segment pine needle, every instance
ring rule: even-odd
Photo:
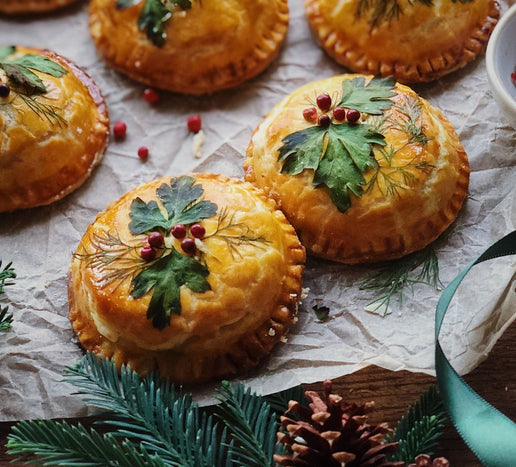
[[[439,445],[438,440],[442,434],[447,416],[437,390],[435,386],[430,386],[427,392],[423,393],[418,401],[411,406],[405,416],[400,419],[394,433],[388,437],[387,442],[398,442],[398,448],[396,453],[391,460],[402,461],[409,463],[413,462],[416,456],[423,453],[432,456],[435,452]]]
[[[243,465],[247,465],[255,467],[270,467],[272,464],[278,426],[277,418],[269,405],[262,397],[251,393],[249,389],[244,389],[243,385],[230,386],[229,382],[223,382],[219,392],[221,396],[221,403],[216,413],[226,426],[229,438],[233,440],[228,445],[233,457]]]
[[[0,296],[4,294],[4,287],[7,285],[12,285],[12,282],[8,282],[8,279],[15,278],[16,276],[14,269],[11,267],[12,263],[8,263],[0,272]],[[8,306],[0,307],[0,331],[6,331],[10,329],[13,318],[13,314],[8,312]],[[0,267],[2,266],[2,262],[0,259]]]

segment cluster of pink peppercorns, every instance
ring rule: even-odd
[[[332,99],[326,92],[317,96],[316,101],[317,106],[323,113],[319,115],[318,110],[314,107],[307,108],[303,110],[303,116],[308,122],[317,124],[322,127],[327,127],[331,124],[332,119],[328,113],[332,107]],[[360,119],[361,115],[359,111],[355,109],[346,109],[343,107],[337,106],[332,109],[333,118],[335,121],[342,122],[346,120],[351,123],[355,123]]]
[[[173,237],[181,241],[180,245],[182,250],[189,255],[193,255],[196,251],[195,239],[201,239],[205,236],[206,232],[205,228],[202,224],[194,223],[189,228],[183,224],[175,224],[171,229],[171,233]],[[146,245],[143,246],[140,251],[140,255],[144,261],[151,261],[155,259],[157,251],[155,250],[162,248],[165,242],[164,236],[161,232],[155,231],[150,233],[146,238]],[[190,232],[190,236],[186,235]]]

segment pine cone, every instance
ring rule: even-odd
[[[325,394],[323,398],[313,391],[306,391],[305,395],[311,400],[310,409],[303,407],[296,401],[290,401],[288,411],[280,418],[283,430],[277,433],[278,441],[287,448],[288,455],[275,455],[274,459],[280,466],[305,467],[404,467],[404,462],[388,462],[386,454],[396,451],[397,443],[384,443],[385,436],[390,431],[387,424],[370,425],[366,423],[366,413],[374,406],[371,402],[360,406],[345,402],[340,396],[331,393],[331,381],[324,381]],[[299,421],[287,416],[291,412],[298,414]]]
[[[449,467],[449,462],[446,458],[442,457],[435,458],[432,460],[430,456],[425,454],[420,454],[413,460],[416,462],[409,464],[409,467]]]

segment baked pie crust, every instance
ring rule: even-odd
[[[146,234],[133,235],[129,228],[131,204],[137,197],[146,202],[157,201],[157,188],[181,181],[185,177],[166,177],[146,183],[125,194],[99,215],[86,231],[71,263],[69,287],[70,319],[80,342],[84,348],[115,360],[117,365],[127,364],[140,374],[155,370],[177,383],[195,383],[206,380],[230,376],[243,372],[256,365],[286,334],[290,324],[294,322],[300,297],[305,254],[293,228],[271,200],[249,183],[215,174],[194,174],[189,182],[203,187],[202,199],[217,204],[216,214],[199,222],[206,228],[206,235],[197,245],[195,256],[207,267],[210,289],[201,293],[193,291],[185,285],[180,286],[181,314],[171,313],[170,324],[159,330],[146,315],[154,288],[141,298],[134,298],[131,294],[134,275],[119,276],[128,264],[147,265],[138,255],[139,249],[146,241]],[[106,264],[96,260],[99,252],[103,255],[111,247],[104,245],[99,250],[99,241],[108,234],[115,236],[126,245],[135,246],[136,258],[131,264],[130,253],[119,260]],[[183,255],[179,240],[166,233],[166,246],[172,246]],[[117,275],[119,280],[108,280]],[[213,235],[219,229],[220,236]]]
[[[345,263],[366,263],[394,259],[423,248],[436,239],[455,219],[467,194],[469,179],[469,165],[467,156],[450,122],[434,107],[406,86],[396,83],[392,106],[381,115],[362,115],[361,125],[365,122],[380,128],[385,138],[385,146],[373,144],[369,162],[378,166],[363,172],[362,196],[350,193],[350,209],[339,210],[332,200],[328,185],[314,184],[314,169],[308,168],[295,175],[283,172],[283,163],[278,160],[284,139],[295,132],[317,125],[309,122],[303,116],[303,110],[312,106],[319,94],[328,93],[336,104],[343,91],[343,82],[362,77],[366,84],[371,77],[350,74],[338,76],[305,85],[278,103],[256,129],[247,150],[247,156],[244,163],[245,179],[261,188],[276,201],[296,230],[307,251],[313,255]],[[338,182],[342,187],[349,181],[341,176]]]
[[[2,0],[0,3],[0,13],[16,15],[48,12],[56,10],[64,7],[76,2],[78,0]]]
[[[62,198],[80,186],[90,175],[95,166],[100,162],[108,142],[109,134],[109,119],[107,107],[99,89],[85,72],[69,60],[51,51],[16,46],[14,54],[6,58],[10,60],[29,54],[45,57],[64,68],[68,72],[58,77],[30,69],[45,85],[47,92],[29,96],[19,93],[13,85],[7,97],[0,99],[0,195],[0,213],[49,204]],[[0,83],[10,83],[5,72],[0,68]]]
[[[223,89],[234,87],[262,72],[279,53],[288,29],[289,13],[287,0],[192,0],[191,9],[182,10],[178,7],[172,10],[172,16],[165,23],[166,36],[162,46],[156,46],[136,24],[146,0],[137,1],[135,5],[125,8],[116,8],[116,0],[91,0],[90,5],[90,32],[98,50],[108,64],[135,80],[154,87],[185,94],[204,94]]]
[[[360,0],[304,0],[307,18],[314,36],[318,43],[333,59],[353,72],[393,77],[401,83],[411,83],[432,81],[463,67],[484,51],[491,33],[499,18],[499,8],[496,0],[475,0],[471,1],[447,0],[432,2],[397,0],[390,3],[386,0],[375,0],[371,2]],[[382,7],[388,10],[381,14]]]

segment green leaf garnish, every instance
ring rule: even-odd
[[[384,136],[374,130],[367,123],[355,124],[332,124],[328,127],[314,126],[294,133],[284,138],[283,145],[279,151],[279,161],[284,162],[281,173],[298,174],[305,169],[314,169],[314,175],[313,182],[315,186],[325,185],[329,188],[332,201],[341,212],[345,212],[350,206],[350,192],[359,197],[362,193],[362,185],[366,182],[362,173],[371,168],[376,168],[377,164],[375,160],[371,155],[371,144],[385,145]]]
[[[357,77],[350,80],[344,80],[342,84],[342,98],[338,106],[356,109],[362,112],[374,115],[379,115],[391,107],[393,103],[391,99],[396,93],[394,90],[395,80],[391,78],[379,78],[375,77],[365,84],[365,77]]]
[[[325,185],[329,190],[332,201],[341,212],[345,212],[351,205],[351,193],[358,197],[363,194],[365,182],[364,173],[371,169],[378,169],[378,164],[372,152],[372,145],[385,146],[385,138],[379,129],[365,121],[354,123],[347,122],[337,123],[332,121],[328,126],[316,125],[293,133],[285,137],[279,150],[278,161],[283,163],[281,172],[296,175],[307,169],[314,170],[313,185],[318,186]],[[392,78],[373,78],[366,85],[364,76],[342,81],[342,97],[337,105],[344,108],[351,108],[370,115],[380,115],[394,104],[391,98],[396,94],[394,90],[395,82]]]
[[[13,46],[9,46],[7,47],[0,47],[0,61],[11,55],[15,52],[15,47]]]
[[[188,176],[184,176],[171,179],[170,185],[163,184],[157,190],[157,195],[166,210],[167,218],[155,201],[145,202],[139,198],[133,200],[130,210],[130,220],[129,229],[133,235],[142,234],[154,230],[163,230],[168,231],[174,225],[179,223],[188,224],[214,216],[218,207],[213,203],[200,199],[203,193],[202,185],[194,185],[195,179]]]
[[[132,281],[133,288],[131,295],[135,298],[141,298],[153,288],[152,296],[147,313],[147,318],[152,320],[153,326],[161,330],[169,324],[171,313],[181,315],[180,292],[181,285],[185,285],[195,292],[202,293],[212,288],[205,278],[209,273],[208,268],[194,258],[180,254],[173,247],[171,253],[162,257],[140,272]]]
[[[8,279],[15,278],[16,274],[13,268],[11,267],[12,263],[8,263],[0,272],[0,296],[4,294],[4,286],[13,284],[11,282],[7,282]],[[0,331],[5,331],[9,329],[13,320],[13,314],[8,312],[8,306],[0,307]],[[0,259],[0,268],[3,262]]]
[[[2,68],[11,82],[19,92],[26,95],[41,94],[47,91],[45,86],[41,79],[31,70],[35,70],[55,77],[59,77],[67,73],[67,70],[60,65],[46,57],[31,54],[27,54],[17,58],[10,60],[6,58],[15,52],[15,47],[5,47],[0,49],[0,68]]]
[[[161,0],[146,0],[137,21],[138,28],[146,33],[147,37],[157,46],[161,48],[164,44],[166,39],[165,23],[172,17],[172,11],[165,7],[165,2]],[[167,4],[178,5],[181,9],[186,10],[191,8],[191,0],[168,0]],[[134,0],[117,0],[116,5],[117,9],[122,9],[130,7],[134,5]]]

